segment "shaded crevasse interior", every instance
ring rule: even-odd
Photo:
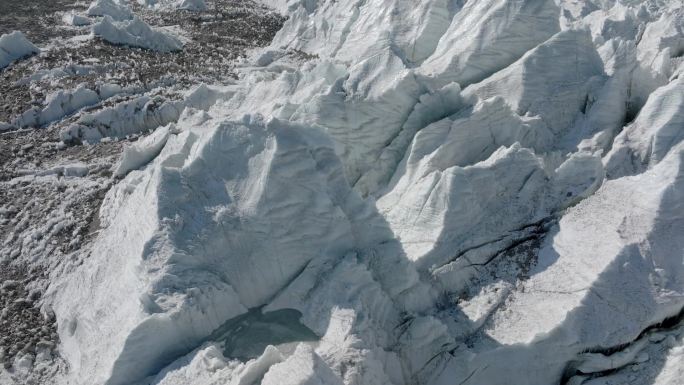
[[[500,0],[469,1],[321,0],[270,2],[290,17],[269,48],[254,54],[256,66],[243,68],[239,82],[231,87],[198,87],[185,102],[173,106],[177,119],[127,150],[116,172],[125,176],[108,194],[99,216],[104,227],[84,263],[53,284],[50,298],[57,317],[62,351],[70,366],[66,384],[523,384],[582,383],[634,362],[643,335],[665,320],[679,317],[684,306],[684,192],[683,8],[679,2]],[[641,383],[664,383],[677,368],[676,359],[668,360],[662,376]],[[287,53],[297,50],[309,55],[294,61]]]

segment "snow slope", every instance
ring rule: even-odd
[[[127,149],[115,172],[124,178],[108,193],[99,215],[103,228],[83,264],[53,281],[49,302],[56,313],[62,352],[71,369],[58,381],[71,384],[503,384],[598,383],[634,365],[648,366],[654,375],[640,383],[665,383],[683,370],[676,339],[684,308],[683,92],[684,6],[678,1],[615,1],[489,0],[470,2],[440,0],[270,1],[290,17],[269,48],[254,52],[236,84],[221,88],[201,87],[183,101],[159,107],[146,98],[84,118],[63,137],[88,139],[156,129],[153,135]],[[659,328],[672,339],[660,359],[647,364]],[[106,16],[93,30],[137,30],[138,19],[118,25]],[[163,50],[148,33],[140,33],[139,47]]]

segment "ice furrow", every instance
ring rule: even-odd
[[[606,348],[591,348],[579,354],[577,358],[568,363],[560,383],[562,385],[580,384],[592,379],[607,376],[631,364],[637,363],[646,359],[643,352],[650,343],[663,341],[673,330],[676,334],[684,318],[684,307],[681,310],[644,329],[635,340],[617,346]]]

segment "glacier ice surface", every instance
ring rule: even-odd
[[[159,103],[146,96],[82,117],[63,133],[63,139],[90,141],[153,130],[152,134],[127,148],[115,170],[121,179],[108,193],[99,214],[102,229],[83,263],[54,278],[48,298],[59,324],[60,352],[70,365],[64,384],[430,384],[500,384],[601,383],[631,375],[630,366],[662,365],[649,383],[672,383],[682,371],[680,326],[668,325],[665,339],[644,337],[665,323],[681,321],[684,304],[684,177],[684,87],[684,9],[680,1],[508,0],[354,0],[263,1],[289,17],[271,45],[248,58],[235,84],[221,87],[199,86],[182,100]],[[137,20],[118,22],[103,11],[104,18],[93,26],[94,33],[112,42],[162,51],[182,49],[181,42]],[[663,340],[672,346],[657,356],[653,352]],[[92,97],[83,90],[68,100]]]

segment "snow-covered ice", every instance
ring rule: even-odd
[[[200,11],[206,11],[208,8],[205,0],[137,0],[138,4],[146,6],[152,9],[161,10],[177,9],[180,10],[197,12]]]
[[[82,84],[73,90],[61,90],[48,95],[45,102],[45,107],[41,108],[35,107],[26,111],[15,120],[14,125],[18,127],[32,126],[37,127],[50,123],[69,115],[85,107],[94,105],[117,94],[126,92],[131,90],[124,90],[120,86],[113,84],[101,84],[93,90]]]
[[[203,11],[207,10],[207,6],[204,0],[179,0],[176,6],[179,9],[191,11]]]
[[[226,90],[208,87],[202,84],[186,92],[181,100],[165,100],[160,97],[140,96],[117,104],[111,107],[106,107],[94,113],[87,113],[83,115],[73,124],[65,128],[60,132],[60,136],[63,141],[80,141],[93,143],[105,138],[118,138],[149,131],[176,121],[182,116],[183,112],[197,109],[202,111],[208,109],[221,95],[232,94]],[[98,90],[97,95],[102,99],[106,99],[114,94],[131,90],[123,90],[119,87],[113,87],[105,85]],[[208,119],[200,116],[201,123]]]
[[[573,15],[572,7],[543,0],[492,1],[469,3],[378,1],[354,3],[306,2],[286,7],[290,17],[257,68],[246,69],[242,82],[127,150],[117,172],[128,175],[109,194],[102,212],[108,225],[82,268],[55,286],[55,305],[65,357],[74,364],[72,375],[86,382],[122,384],[156,375],[156,382],[191,381],[185,370],[200,370],[196,359],[215,348],[201,346],[223,323],[259,308],[269,311],[296,309],[319,340],[313,346],[302,341],[296,349],[269,348],[255,358],[264,383],[372,383],[506,383],[545,384],[557,382],[570,370],[589,375],[641,361],[647,340],[637,338],[646,329],[678,314],[684,306],[682,238],[681,186],[681,85],[675,67],[646,67],[642,50],[671,51],[672,42],[642,49],[643,39],[657,40],[650,28],[664,22],[678,40],[682,32],[670,26],[680,8],[649,16],[626,5],[599,7],[594,13]],[[527,274],[497,297],[492,308],[462,308],[470,316],[449,318],[461,306],[449,299],[476,290],[478,277],[519,244],[539,240]],[[217,357],[217,378],[243,379],[241,366],[229,354]],[[295,49],[319,57],[292,68],[278,52]],[[458,322],[477,322],[467,345],[461,344]],[[608,359],[590,349],[628,346]],[[621,129],[630,110],[639,109],[635,120]],[[188,357],[163,370],[171,360],[190,353]],[[647,93],[641,101],[631,87]],[[617,97],[626,107],[606,99]]]
[[[96,0],[92,2],[87,11],[88,16],[108,16],[117,21],[129,20],[133,19],[134,14],[128,6],[118,0]]]
[[[0,69],[8,66],[14,61],[33,55],[41,51],[27,39],[24,34],[18,31],[14,31],[14,32],[0,36]]]
[[[111,43],[116,44],[142,48],[156,51],[165,52],[177,51],[183,49],[183,43],[176,37],[169,33],[152,28],[144,21],[136,17],[129,21],[116,22],[107,14],[102,20],[92,26],[93,34]]]
[[[76,13],[74,11],[63,14],[62,20],[65,24],[78,27],[82,26],[86,26],[91,24],[91,20],[87,17]]]
[[[651,93],[644,106],[634,122],[628,126],[616,137],[612,149],[606,156],[606,166],[611,177],[619,177],[645,171],[645,169],[658,163],[684,139],[684,86],[684,78],[680,77],[669,84],[658,89]]]
[[[684,303],[684,7],[679,0],[487,0],[477,1],[419,0],[301,1],[261,0],[289,17],[270,45],[243,58],[235,80],[221,85],[199,85],[171,98],[135,91],[92,112],[80,112],[59,134],[65,143],[105,143],[133,135],[141,138],[125,146],[98,214],[99,230],[78,261],[51,275],[44,304],[54,312],[60,343],[57,349],[69,368],[51,378],[56,384],[156,385],[265,384],[424,385],[677,384],[684,370],[682,355]],[[101,12],[91,31],[108,42],[164,52],[184,49],[180,40],[132,15]],[[125,91],[100,92],[81,86],[51,94],[45,106],[24,112],[25,126],[46,124]],[[201,13],[209,1],[139,1],[136,8],[119,2],[97,0],[92,9],[144,9],[162,13],[179,7]],[[20,178],[87,177],[92,169],[76,162],[56,164],[45,171],[25,170]],[[31,368],[28,358],[16,357],[16,368]]]

